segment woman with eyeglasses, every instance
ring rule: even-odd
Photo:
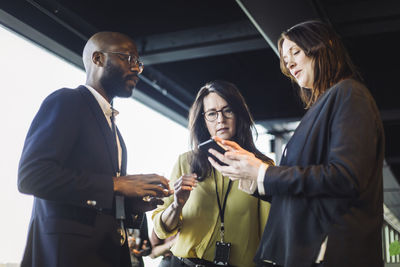
[[[221,266],[216,264],[229,264],[229,266],[248,267],[255,266],[253,260],[269,211],[269,204],[238,190],[239,181],[231,182],[228,178],[212,167],[208,159],[209,154],[205,151],[199,149],[198,145],[213,136],[217,136],[225,140],[233,140],[250,151],[263,162],[273,165],[273,161],[258,150],[255,146],[252,135],[254,124],[244,99],[234,84],[223,81],[214,81],[208,83],[200,89],[190,110],[189,119],[190,140],[193,150],[180,156],[173,170],[170,183],[174,188],[174,195],[164,199],[164,204],[154,211],[153,216],[155,231],[158,237],[162,239],[178,234],[177,238],[171,250],[174,255],[172,266]]]
[[[220,140],[231,149],[223,155],[213,152],[216,157],[229,166],[222,166],[211,159],[212,165],[234,181],[238,179],[257,183],[256,193],[261,198],[271,198],[270,219],[267,224],[256,257],[265,266],[306,267],[316,266],[331,267],[383,267],[381,233],[383,218],[383,196],[382,173],[384,154],[384,134],[379,112],[372,96],[360,79],[340,39],[329,25],[316,21],[308,21],[294,26],[282,34],[278,42],[281,69],[284,74],[299,85],[301,98],[308,110],[287,145],[279,167],[265,164],[235,142]]]

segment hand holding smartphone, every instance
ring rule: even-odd
[[[227,151],[224,147],[223,145],[211,138],[211,139],[208,140],[199,144],[198,147],[201,150],[205,152],[222,166],[224,166],[228,165],[222,162],[213,155],[207,151],[211,148],[217,151],[222,154],[223,154]]]

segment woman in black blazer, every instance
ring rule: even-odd
[[[285,149],[279,166],[268,166],[233,142],[218,140],[231,149],[224,155],[210,151],[229,166],[221,166],[210,158],[212,165],[233,180],[240,179],[250,179],[254,185],[255,191],[242,189],[257,196],[271,201],[270,215],[259,247],[255,259],[261,266],[275,265],[289,267],[308,267],[313,266],[336,267],[347,267],[383,266],[381,240],[381,229],[383,218],[383,201],[382,170],[384,154],[384,137],[382,124],[377,107],[367,88],[363,85],[342,43],[331,27],[319,21],[309,21],[299,24],[282,33],[278,42],[282,72],[298,85],[301,99],[308,110]]]

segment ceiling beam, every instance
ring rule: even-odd
[[[213,56],[260,49],[267,49],[268,45],[259,33],[249,21],[238,22],[210,27],[204,27],[188,30],[147,36],[140,38],[135,38],[142,61],[147,65],[157,64]]]
[[[188,90],[172,79],[168,77],[164,74],[152,66],[149,66],[145,68],[145,72],[144,73],[149,80],[153,83],[160,85],[162,86],[160,87],[165,87],[169,91],[162,91],[163,95],[170,94],[179,95],[182,100],[182,101],[187,102],[191,104],[194,100],[196,96],[189,92]],[[189,107],[185,107],[188,109],[189,111]],[[139,77],[143,76],[144,75],[140,75]]]
[[[84,69],[83,63],[81,55],[77,54],[65,46],[55,41],[24,22],[4,11],[0,9],[0,24],[1,24],[18,34],[38,44],[62,58],[82,69]]]
[[[392,110],[380,110],[380,112],[381,118],[383,122],[399,122],[400,120],[400,109],[396,109]]]
[[[187,127],[188,123],[188,119],[186,117],[179,113],[156,100],[151,96],[142,92],[141,90],[133,90],[132,98],[140,102],[154,110],[163,116],[174,121],[184,127]],[[144,78],[141,80],[145,81],[147,85],[147,83]],[[152,86],[151,84],[148,85]],[[141,87],[141,85],[138,86]]]
[[[83,70],[84,70],[83,62],[80,54],[77,54],[66,47],[40,32],[34,28],[6,12],[0,9],[0,27],[4,26],[25,38],[30,40],[78,67]],[[147,75],[152,79],[150,79],[143,75],[139,76],[144,82],[157,91],[161,91],[164,96],[178,106],[188,112],[189,106],[174,96],[171,92],[179,92],[185,101],[192,101],[193,96],[185,92],[181,86],[161,73],[154,69],[148,67],[146,70]],[[134,90],[132,97],[133,98],[155,110],[161,114],[171,119],[185,127],[187,126],[187,118],[181,114],[174,111],[169,107],[154,100],[151,96],[141,92],[140,84],[138,90]],[[162,88],[156,84],[159,83],[166,86]]]
[[[139,76],[139,78],[154,89],[160,93],[166,98],[170,100],[175,104],[182,108],[186,111],[189,111],[189,105],[188,105],[179,99],[173,94],[169,93],[167,89],[161,86],[154,80],[152,80],[143,75]]]
[[[278,1],[274,0],[236,0],[237,3],[253,24],[277,55],[278,55],[278,52],[276,44],[281,32],[289,28],[298,23],[306,20],[319,18],[317,14],[314,10],[313,6],[310,5],[310,1],[304,0],[282,0]]]
[[[56,1],[48,0],[25,0],[30,4],[36,8],[45,15],[52,19],[55,22],[59,24],[78,37],[83,41],[86,42],[90,36],[94,33],[98,31],[96,28],[89,24],[79,16],[72,12]]]

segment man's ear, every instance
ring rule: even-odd
[[[96,66],[100,67],[104,66],[104,60],[105,62],[104,54],[102,52],[96,51],[94,53],[93,51],[92,57],[92,61]]]

